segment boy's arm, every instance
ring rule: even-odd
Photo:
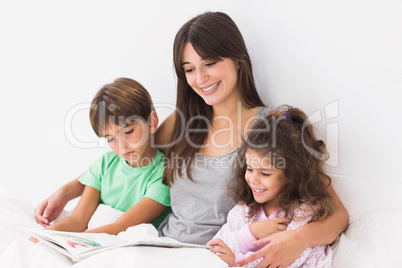
[[[76,232],[81,232],[86,230],[89,221],[96,209],[99,204],[100,196],[100,191],[96,189],[89,186],[85,186],[85,188],[81,198],[77,206],[74,210],[71,215],[65,218],[54,224],[47,227],[46,229],[50,230],[54,230]]]
[[[168,207],[150,198],[144,197],[138,203],[128,210],[113,223],[89,230],[86,232],[97,233],[106,233],[116,235],[121,232],[126,230],[129,227],[143,223],[150,223],[157,219]]]
[[[79,177],[75,179],[64,185],[42,202],[38,206],[35,212],[35,217],[37,222],[43,226],[47,226],[60,215],[68,201],[69,201],[81,195],[83,192],[85,186],[78,181]]]
[[[173,133],[173,129],[175,120],[175,112],[173,112],[167,117],[157,129],[154,137],[155,139],[155,144],[156,148],[157,148],[164,153],[165,153],[168,144],[172,142],[171,139]]]

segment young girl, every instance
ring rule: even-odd
[[[131,226],[143,223],[152,223],[157,227],[166,216],[170,205],[170,192],[168,187],[162,183],[162,177],[164,170],[164,158],[162,153],[151,145],[151,135],[156,131],[158,120],[156,113],[153,109],[152,99],[147,91],[140,83],[128,78],[120,78],[101,88],[95,96],[91,104],[90,117],[91,124],[97,136],[106,138],[112,151],[107,152],[93,163],[87,172],[78,179],[85,187],[81,199],[71,215],[46,228],[53,230],[81,232],[86,230],[90,219],[100,203],[124,212],[115,222],[87,231],[91,232],[106,233],[115,235]]]
[[[277,112],[272,112],[265,118],[256,123],[241,147],[239,154],[239,163],[236,167],[234,184],[229,187],[232,195],[238,204],[229,213],[227,222],[208,244],[214,247],[213,251],[230,266],[235,265],[247,255],[262,248],[254,246],[252,242],[256,240],[281,230],[290,230],[295,229],[312,221],[319,221],[330,215],[334,209],[334,203],[327,187],[331,181],[323,167],[327,152],[324,142],[315,137],[312,125],[308,123],[307,115],[299,109],[290,107],[285,107]],[[306,249],[301,255],[290,267],[331,267],[332,251],[327,244]],[[262,258],[248,264],[247,267],[255,267]]]

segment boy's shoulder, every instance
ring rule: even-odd
[[[109,163],[114,162],[114,161],[119,159],[119,157],[115,152],[111,151],[106,151],[108,152],[103,153],[102,157],[101,155],[100,158],[101,162],[105,163]]]
[[[157,149],[157,152],[154,159],[153,158],[152,164],[153,168],[162,169],[162,171],[165,167],[165,157],[163,153]]]

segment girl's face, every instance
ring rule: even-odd
[[[259,203],[264,205],[264,209],[267,215],[271,214],[276,208],[276,205],[273,201],[275,197],[279,192],[282,186],[283,176],[283,171],[271,166],[269,158],[261,155],[257,152],[253,150],[249,149],[246,152],[246,161],[247,169],[245,174],[245,178],[252,191],[255,200]]]
[[[238,74],[238,66],[236,62],[229,58],[224,58],[220,61],[204,59],[200,57],[194,49],[191,43],[187,43],[183,52],[182,65],[186,76],[187,82],[198,95],[209,105],[215,105],[224,103],[231,100],[236,102],[242,100],[237,86]]]
[[[128,164],[133,167],[138,167],[146,165],[150,163],[154,156],[154,150],[151,146],[151,135],[155,130],[150,123],[150,118],[147,123],[140,120],[132,121],[125,125],[113,124],[109,124],[104,131],[104,136],[107,140],[111,148],[117,155],[123,159],[125,159]],[[153,111],[149,117],[153,116]]]

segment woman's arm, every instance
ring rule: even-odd
[[[37,207],[35,214],[36,221],[43,226],[48,226],[50,222],[51,222],[57,218],[63,210],[67,202],[81,195],[83,192],[85,186],[78,181],[79,177],[66,184],[61,187],[41,203]]]
[[[64,218],[58,222],[52,225],[45,228],[49,230],[54,230],[76,232],[81,232],[86,230],[89,221],[99,204],[100,196],[100,191],[96,189],[86,185],[84,191],[80,200],[76,207],[70,216]]]
[[[286,267],[292,263],[309,247],[332,243],[336,238],[347,226],[349,220],[349,216],[347,211],[338,197],[332,186],[329,186],[329,191],[335,202],[335,210],[333,214],[324,220],[310,223],[297,229],[276,233],[265,238],[259,240],[254,243],[256,246],[270,243],[260,250],[236,264],[236,266],[242,266],[263,256],[263,261],[255,268],[267,267],[268,265],[274,267]]]
[[[166,150],[166,146],[170,144],[171,143],[171,139],[173,132],[175,117],[175,112],[173,112],[167,117],[157,129],[156,133],[155,134],[155,145],[160,151],[165,152]]]
[[[156,201],[149,198],[144,197],[135,205],[118,218],[114,223],[106,225],[93,229],[86,231],[93,233],[106,233],[116,235],[122,231],[124,231],[129,227],[143,223],[150,223],[157,219],[168,207],[165,206]]]

